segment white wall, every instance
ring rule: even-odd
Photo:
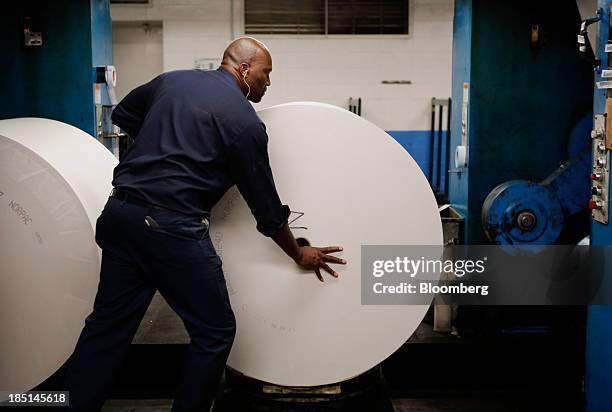
[[[450,97],[451,86],[453,0],[412,0],[411,36],[326,37],[320,36],[256,36],[271,49],[273,61],[272,85],[259,107],[299,100],[313,100],[348,107],[348,96],[363,98],[362,115],[385,130],[427,130],[430,126],[430,97]],[[152,0],[149,6],[111,5],[112,21],[163,21],[163,71],[193,67],[196,59],[219,58],[228,42],[234,37],[242,34],[244,29],[242,0]],[[412,85],[382,85],[381,80],[411,80]]]
[[[150,80],[163,71],[163,51],[162,28],[161,23],[129,23],[119,22],[113,24],[113,63],[117,70],[118,75],[116,88],[117,98],[121,99],[132,89]]]

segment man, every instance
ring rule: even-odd
[[[344,260],[328,254],[342,250],[340,246],[319,248],[298,245],[287,224],[289,209],[280,202],[274,183],[269,163],[265,128],[248,101],[259,102],[270,85],[271,57],[267,48],[254,38],[244,37],[234,40],[225,50],[221,67],[215,71],[183,70],[163,74],[128,94],[115,109],[112,116],[113,122],[136,139],[114,171],[113,191],[97,223],[96,240],[102,251],[101,275],[93,311],[87,318],[69,366],[66,381],[72,410],[98,411],[104,402],[105,394],[157,289],[183,321],[191,339],[187,356],[172,411],[207,411],[211,405],[235,335],[235,320],[230,304],[221,264],[208,234],[208,219],[211,208],[232,185],[236,184],[256,219],[258,230],[275,241],[298,265],[314,271],[321,282],[321,269],[338,276],[328,263],[345,264]]]

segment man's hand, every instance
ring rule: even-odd
[[[329,253],[339,252],[343,250],[343,248],[339,246],[323,247],[322,248],[307,246],[303,246],[299,248],[299,253],[295,260],[296,263],[301,267],[307,270],[314,270],[319,280],[323,282],[324,280],[320,270],[322,268],[327,272],[337,278],[339,274],[333,270],[327,263],[346,264],[346,260],[334,256],[330,256]]]
[[[321,274],[320,269],[322,268],[333,276],[337,278],[338,274],[329,267],[327,263],[346,264],[346,260],[334,256],[330,256],[329,253],[339,252],[343,250],[342,246],[321,247],[323,248],[311,247],[306,239],[299,238],[300,242],[296,240],[291,231],[287,223],[273,236],[273,239],[285,253],[293,259],[298,265],[307,270],[314,270],[319,280],[323,282],[324,280]]]

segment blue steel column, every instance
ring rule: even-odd
[[[92,63],[92,100],[93,98],[93,89],[95,81],[95,68],[98,66],[108,66],[113,64],[112,37],[112,25],[110,13],[110,7],[109,0],[90,0],[91,12],[91,41]],[[102,84],[101,96],[103,105],[111,105],[106,85]]]
[[[453,32],[452,96],[450,110],[452,111],[451,122],[448,128],[451,132],[450,151],[452,159],[457,146],[461,144],[461,127],[463,95],[463,83],[471,83],[472,25],[472,0],[455,0],[455,8]],[[450,203],[465,219],[465,227],[471,223],[468,219],[468,167],[458,169],[453,166],[455,162],[451,161],[448,185],[448,194]],[[465,238],[461,241],[466,242]]]
[[[595,412],[612,411],[612,306],[592,305],[588,309],[587,330],[586,365],[586,375],[585,379],[586,391],[586,412]],[[598,25],[598,36],[596,55],[602,62],[602,67],[608,67],[608,57],[604,50],[609,37],[610,8],[607,0],[598,0],[598,7],[602,9],[602,19]],[[591,244],[596,245],[612,245],[612,224],[604,225],[592,220],[591,227]],[[605,112],[605,90],[594,89],[594,114],[601,114]],[[610,287],[612,276],[607,273],[605,287]],[[606,257],[606,261],[602,270],[610,266],[611,257]],[[602,81],[601,73],[597,73],[595,81]]]

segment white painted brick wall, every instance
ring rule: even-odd
[[[163,38],[161,25],[149,25],[146,31],[141,23],[114,23],[113,28],[113,62],[120,76],[118,76],[116,88],[117,97],[121,99],[134,88],[158,75],[163,69],[162,61],[163,57]]]
[[[453,0],[412,0],[411,36],[367,37],[281,36],[258,36],[271,50],[273,58],[272,86],[258,108],[298,100],[312,100],[348,107],[348,96],[363,98],[362,115],[385,130],[428,130],[430,122],[430,100],[433,96],[443,98],[450,97],[451,85]],[[219,58],[230,39],[244,33],[243,0],[224,0],[151,0],[151,6],[112,5],[111,14],[114,21],[163,21],[163,71],[192,67],[198,58]],[[382,85],[381,80],[411,80],[412,85]]]

